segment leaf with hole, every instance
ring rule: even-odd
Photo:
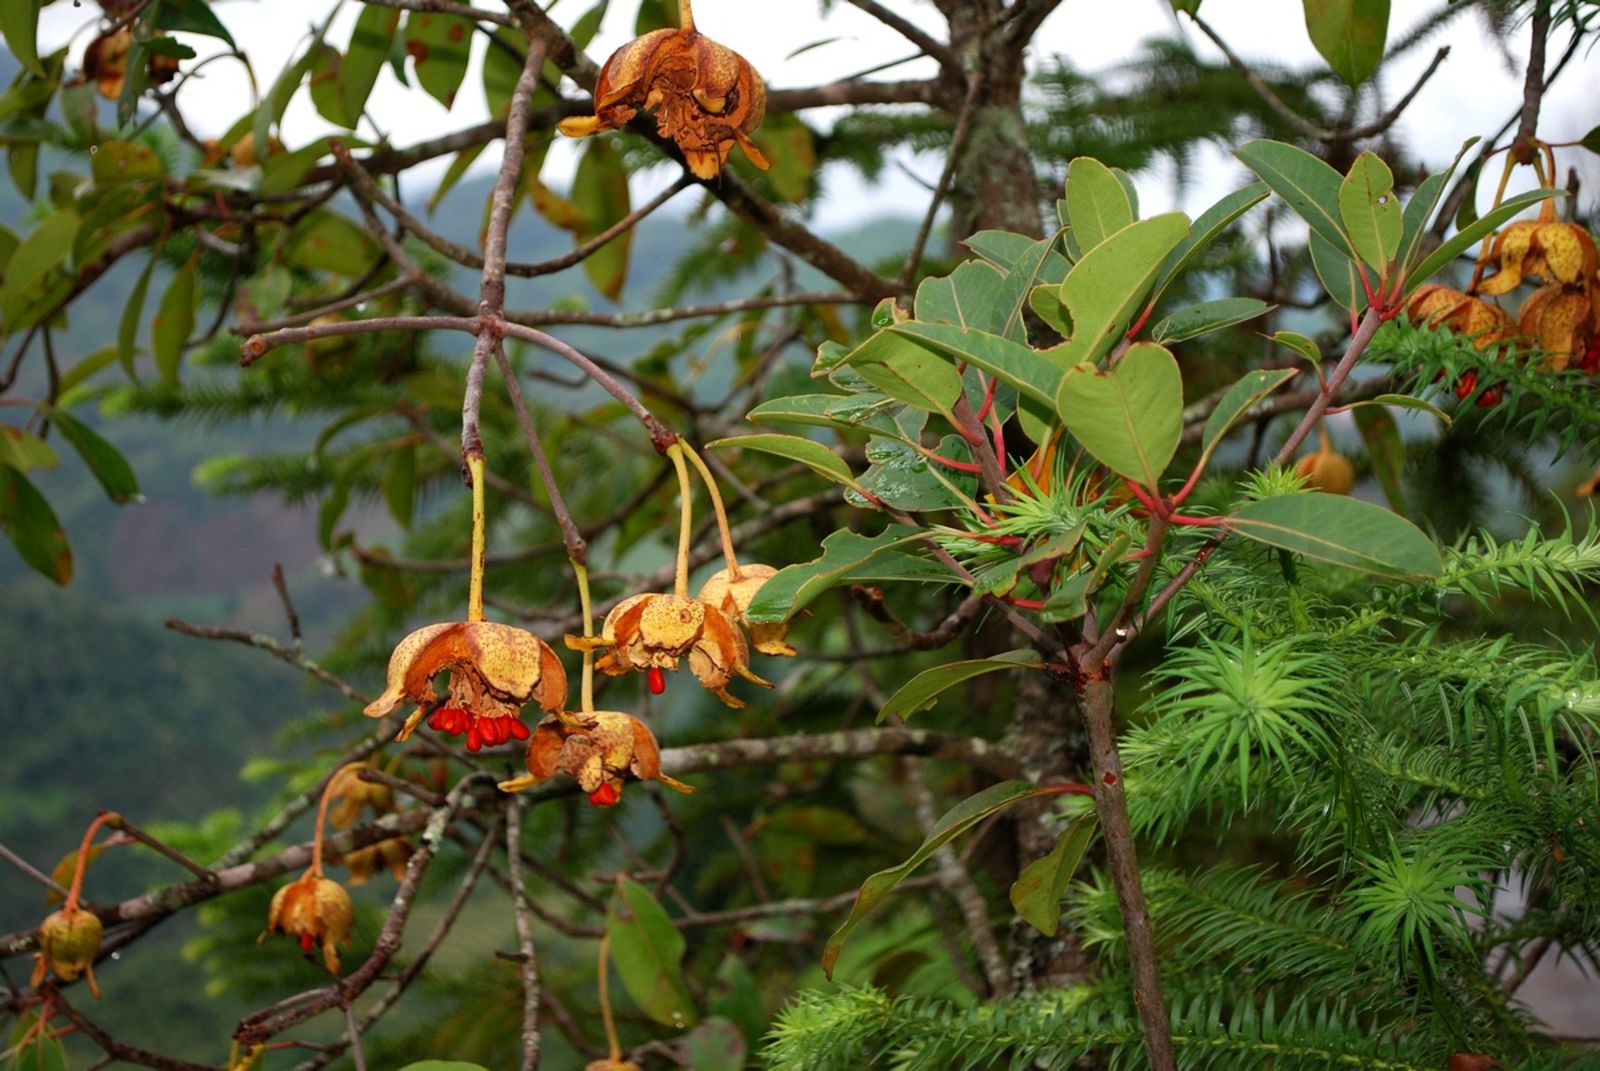
[[[1339,201],[1341,219],[1352,247],[1363,260],[1385,277],[1400,250],[1403,233],[1403,213],[1395,189],[1392,171],[1377,155],[1368,150],[1358,156],[1340,186]]]
[[[822,963],[825,974],[831,979],[836,961],[849,934],[862,919],[882,902],[892,890],[944,845],[991,815],[1026,800],[1057,793],[1053,790],[1018,781],[1008,781],[989,787],[958,804],[939,819],[917,850],[902,864],[873,874],[861,885],[848,917],[829,939],[823,953]]]
[[[886,700],[876,718],[878,725],[894,717],[905,719],[919,712],[932,709],[944,692],[974,678],[992,673],[1020,668],[1037,669],[1043,666],[1038,654],[1030,649],[1018,649],[983,659],[947,663],[919,673]]]

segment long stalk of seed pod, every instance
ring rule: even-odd
[[[1326,426],[1326,421],[1319,421],[1317,426],[1320,451],[1325,454],[1332,453],[1333,449],[1330,435]]]
[[[603,1024],[607,1039],[609,1060],[614,1064],[620,1064],[622,1055],[609,1000],[608,965],[610,938],[608,933],[601,937],[599,944],[598,959],[598,995]]]
[[[484,483],[485,479],[485,458],[480,454],[467,457],[467,462],[471,480],[472,507],[468,622],[480,622],[485,620],[483,593],[483,576],[486,562],[485,533],[486,524]]]
[[[667,453],[676,468],[680,489],[681,508],[680,513],[680,528],[676,568],[675,595],[681,598],[688,598],[689,559],[692,536],[692,488],[684,455],[684,443],[680,440],[669,447]]]
[[[78,909],[83,881],[86,871],[93,839],[102,826],[119,817],[115,812],[106,811],[98,814],[85,831],[76,859],[74,873],[63,908],[63,913],[69,915],[74,914]]]
[[[695,27],[692,9],[692,0],[679,0],[679,14],[680,28],[687,31],[693,31]]]
[[[730,581],[739,579],[740,571],[731,536],[731,531],[724,502],[717,482],[703,458],[686,442],[679,441],[683,452],[694,465],[708,490],[717,521],[724,559],[727,565]]]
[[[587,567],[575,561],[571,562],[578,584],[583,626],[583,636],[591,639],[594,635],[592,600]],[[586,647],[582,655],[581,698],[581,711],[586,715],[594,715],[593,683],[594,673],[594,650]]]
[[[325,785],[320,799],[315,822],[311,862],[307,873],[319,878],[323,876],[323,851],[326,817],[335,788],[342,787],[347,777],[341,768],[330,777]]]
[[[1475,292],[1487,263],[1487,259],[1495,235],[1493,231],[1484,237],[1471,279],[1467,288],[1469,294]],[[1510,177],[1515,166],[1515,158],[1508,153],[1492,206],[1497,206],[1503,201]]]

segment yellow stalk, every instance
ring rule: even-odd
[[[1319,419],[1317,427],[1319,438],[1320,451],[1323,453],[1333,453],[1333,448],[1331,442],[1331,438],[1327,429],[1325,421]]]
[[[1487,259],[1495,235],[1492,231],[1484,238],[1467,292],[1471,293],[1475,291],[1481,280],[1482,273],[1487,265]],[[1513,156],[1508,153],[1491,209],[1498,206],[1503,200],[1515,162]]]
[[[594,634],[592,603],[587,567],[573,560],[572,565],[578,583],[583,623],[583,634],[585,638],[592,638]],[[594,712],[593,698],[594,654],[593,649],[585,649],[582,654],[581,709],[583,714],[592,716]]]
[[[348,775],[342,766],[334,772],[325,785],[320,798],[314,831],[312,859],[308,873],[320,878],[324,875],[322,865],[325,821],[330,802],[335,790]]]
[[[695,466],[709,492],[718,525],[723,555],[728,569],[730,581],[740,579],[740,571],[731,537],[731,531],[723,499],[716,481],[707,464],[695,450],[680,440],[679,444],[687,457]]]
[[[484,484],[485,478],[485,459],[479,454],[468,459],[472,498],[472,523],[470,561],[469,601],[467,618],[469,622],[480,622],[485,620],[483,596],[483,583],[486,560],[486,525]]]
[[[675,595],[684,598],[688,597],[689,565],[688,561],[692,536],[692,488],[684,456],[684,444],[680,440],[669,447],[667,452],[676,469],[680,488],[681,507],[679,540],[676,564]]]
[[[679,0],[679,20],[681,29],[691,31],[695,29],[694,19],[692,11],[692,0]]]
[[[600,938],[598,958],[598,994],[603,1023],[607,1038],[610,1062],[620,1064],[622,1055],[609,1000],[608,971],[609,933]]]

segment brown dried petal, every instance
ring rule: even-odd
[[[384,717],[409,700],[425,705],[437,698],[430,681],[443,670],[452,669],[473,678],[464,691],[471,693],[479,682],[495,695],[521,707],[538,693],[542,709],[557,709],[565,699],[566,683],[564,671],[546,644],[526,631],[493,622],[452,622],[426,626],[405,637],[390,658],[386,691],[364,709],[367,717]],[[545,678],[545,674],[559,672],[559,677]],[[484,710],[480,714],[491,715],[496,712]]]
[[[762,563],[739,566],[740,577],[731,581],[729,570],[723,569],[712,575],[703,586],[698,597],[702,601],[741,621],[748,630],[751,646],[761,654],[791,658],[799,652],[785,641],[788,623],[750,623],[746,616],[748,608],[761,588],[778,570]]]
[[[112,34],[99,36],[90,43],[85,52],[83,61],[85,78],[97,81],[98,92],[106,99],[117,100],[121,95],[126,75],[127,63],[133,40],[132,32],[125,29]]]

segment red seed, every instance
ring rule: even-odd
[[[620,801],[620,792],[616,786],[610,782],[604,782],[593,792],[589,794],[588,798],[592,805],[603,807],[613,806]]]
[[[647,672],[647,681],[650,692],[656,695],[660,695],[664,692],[666,684],[664,673],[660,667],[650,666]]]
[[[313,949],[315,942],[313,935],[309,933],[301,933],[299,936],[299,942],[300,948],[304,951],[309,952]]]
[[[442,729],[445,719],[445,710],[442,708],[435,711],[428,719],[427,723],[429,727],[438,730]]]
[[[466,746],[469,751],[475,753],[481,749],[483,741],[479,727],[474,724],[467,732]]]
[[[509,739],[510,733],[509,723],[510,719],[506,717],[500,717],[489,720],[493,730],[493,744],[497,745],[505,743]]]
[[[512,737],[518,740],[527,740],[530,735],[530,731],[526,725],[516,718],[510,719],[509,730]]]

